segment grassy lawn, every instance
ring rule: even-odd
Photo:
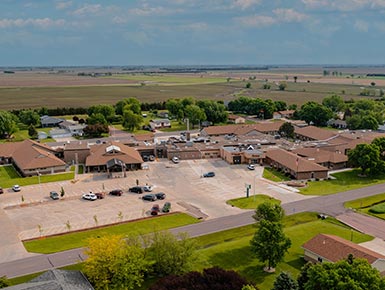
[[[370,197],[358,199],[351,201],[345,203],[344,206],[347,208],[352,208],[362,213],[363,213],[374,216],[375,217],[380,218],[385,220],[385,213],[373,213],[369,211],[372,206],[378,204],[385,202],[385,193],[380,194],[376,195]]]
[[[38,184],[39,180],[37,176],[29,177],[22,178],[14,168],[13,166],[0,166],[0,183],[3,188],[7,188],[11,187],[16,184],[23,186],[27,185]],[[57,174],[49,175],[44,175],[40,176],[40,183],[44,183],[53,182],[59,181],[70,180],[74,178],[74,172],[70,172],[66,173]]]
[[[279,204],[282,202],[278,200],[263,194],[258,194],[254,196],[250,195],[252,196],[246,197],[240,198],[229,200],[228,199],[227,204],[243,209],[255,209],[262,203],[269,201],[275,204]]]
[[[43,253],[47,254],[86,246],[87,242],[87,238],[108,234],[118,234],[128,236],[146,234],[154,232],[182,226],[199,222],[197,219],[185,214],[172,214],[170,215],[163,215],[158,217],[136,221],[108,227],[67,234],[63,235],[33,240],[24,242],[25,249],[30,252]]]
[[[276,273],[272,274],[265,273],[263,270],[263,264],[258,261],[253,255],[250,249],[249,242],[256,230],[252,225],[232,230],[200,237],[196,239],[202,250],[200,250],[202,262],[198,268],[201,269],[213,266],[219,266],[228,269],[234,269],[247,278],[256,283],[261,290],[266,290],[271,289],[276,276],[282,271],[289,271],[296,277],[304,263],[302,257],[303,255],[302,244],[319,233],[333,234],[350,240],[353,236],[353,242],[359,243],[371,240],[373,238],[340,225],[329,219],[323,220],[318,220],[315,213],[302,213],[296,215],[285,217],[285,232],[292,241],[292,245],[283,262],[278,265]]]
[[[355,189],[382,183],[385,181],[385,175],[383,175],[372,177],[369,176],[365,177],[359,177],[360,170],[354,170],[332,174],[336,179],[332,180],[318,181],[312,181],[308,182],[308,187],[299,189],[301,194],[308,195],[326,195]]]
[[[263,173],[263,178],[265,178],[267,179],[275,182],[288,181],[291,179],[282,173],[272,168],[266,167],[265,166]]]

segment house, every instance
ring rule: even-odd
[[[93,290],[93,287],[84,275],[80,271],[68,270],[63,270],[53,269],[46,272],[33,279],[28,282],[4,288],[8,290],[34,290],[38,289],[57,290]]]
[[[64,121],[63,119],[52,117],[45,115],[40,117],[41,125],[43,127],[55,127],[59,126],[60,123]]]
[[[90,155],[86,159],[86,172],[107,172],[109,176],[113,176],[110,174],[113,172],[124,172],[124,176],[127,169],[128,170],[136,170],[141,168],[141,164],[143,163],[143,159],[139,153],[135,148],[127,146],[121,143],[112,141],[114,142],[108,142],[108,143],[90,146]]]
[[[284,118],[291,119],[293,116],[295,112],[295,110],[286,110],[282,111],[278,111],[273,113],[273,119],[280,119]]]
[[[169,113],[166,111],[162,111],[158,112],[157,116],[163,119],[168,119],[169,117]]]
[[[270,149],[265,153],[266,155],[265,163],[276,169],[281,171],[285,173],[298,180],[319,179],[324,179],[328,177],[328,168],[324,167],[308,160],[304,158],[300,157],[293,153],[282,149]]]
[[[154,130],[162,128],[171,128],[171,123],[169,119],[152,119],[154,120],[150,120],[149,124],[152,130]]]
[[[38,131],[38,139],[41,140],[46,139],[48,138],[48,134],[46,132],[42,131]]]
[[[229,115],[228,116],[228,120],[230,123],[239,124],[244,124],[246,120],[243,117],[231,114]]]
[[[327,122],[327,124],[328,126],[339,129],[346,129],[347,127],[347,125],[346,121],[339,119],[335,120],[337,119],[332,119]]]
[[[366,260],[383,275],[385,274],[385,256],[337,236],[325,234],[319,234],[306,242],[302,247],[304,250],[304,259],[314,263],[331,262],[333,263],[347,258],[351,253],[356,258],[361,258]]]
[[[72,136],[71,132],[66,129],[51,129],[49,133],[49,134],[53,139],[66,138],[72,137]]]
[[[59,124],[59,127],[62,129],[67,130],[70,134],[72,136],[83,136],[84,133],[83,130],[86,126],[85,124],[77,124],[66,120]]]
[[[31,176],[39,174],[50,174],[58,172],[62,172],[66,170],[66,163],[57,157],[58,152],[54,150],[46,145],[28,139],[21,142],[10,143],[4,144],[0,144],[0,160],[4,163],[13,164],[16,170],[19,171],[22,176]]]

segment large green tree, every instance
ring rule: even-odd
[[[364,175],[368,172],[372,174],[378,173],[384,166],[384,162],[380,158],[380,150],[378,146],[373,144],[358,144],[356,147],[348,152],[348,160],[350,164],[354,167],[359,167],[362,171],[362,175]]]
[[[7,138],[11,137],[13,133],[17,132],[18,129],[17,124],[18,119],[15,115],[9,112],[5,111],[0,111],[0,138]]]
[[[186,273],[192,270],[197,260],[197,247],[195,241],[183,233],[176,236],[169,232],[165,231],[166,232],[156,232],[151,236],[149,246],[147,249],[147,255],[152,262],[154,272],[160,275],[164,276],[172,274],[177,275]]]
[[[344,101],[341,96],[337,95],[330,95],[332,96],[325,97],[322,102],[323,105],[330,109],[334,113],[343,111],[345,107],[345,105]]]
[[[272,290],[298,290],[298,282],[292,278],[292,277],[289,273],[285,272],[281,272],[277,277],[274,283]]]
[[[149,263],[145,258],[145,251],[137,240],[131,239],[127,240],[118,235],[112,235],[88,239],[88,246],[85,251],[87,258],[84,263],[83,271],[87,277],[95,287],[97,289],[136,289],[141,286],[144,279],[144,275],[147,271],[149,267]]]
[[[135,129],[139,129],[143,121],[143,117],[139,114],[135,114],[133,111],[125,109],[123,113],[123,127],[128,130],[130,131],[134,131]]]
[[[185,115],[193,126],[193,128],[195,124],[197,124],[202,121],[206,120],[206,116],[204,110],[199,107],[200,106],[194,105],[187,105],[185,111]]]
[[[87,119],[87,124],[90,125],[101,124],[106,125],[108,123],[104,115],[100,113],[92,113]]]
[[[325,262],[325,263],[314,264],[307,269],[307,280],[304,284],[301,289],[308,290],[355,290],[381,290],[385,289],[385,280],[380,274],[378,270],[373,268],[366,259],[353,259],[351,260],[344,260],[334,263]]]
[[[123,111],[126,109],[128,109],[132,111],[136,114],[141,114],[141,103],[135,98],[126,98],[119,101],[115,104],[115,111],[117,115],[123,115]]]
[[[287,122],[286,122],[282,124],[279,129],[278,132],[282,137],[289,138],[294,138],[295,134],[294,133],[294,127],[291,123]]]
[[[267,262],[267,271],[273,270],[279,262],[283,260],[285,254],[291,246],[291,242],[289,238],[286,237],[283,231],[282,219],[284,216],[284,212],[281,206],[273,204],[269,202],[265,202],[258,206],[255,213],[254,218],[258,223],[258,227],[256,232],[250,243],[252,250],[258,259],[263,262]]]
[[[18,116],[20,121],[24,124],[27,125],[32,125],[36,127],[40,126],[40,117],[38,113],[36,111],[32,110],[21,110]]]
[[[221,103],[215,102],[217,101],[207,100],[199,100],[201,101],[197,101],[197,104],[205,113],[207,121],[212,122],[213,124],[222,122],[226,122],[228,117],[228,113],[226,111],[226,107]]]
[[[324,106],[313,101],[310,101],[301,106],[301,108],[299,112],[299,117],[303,120],[310,124],[311,123],[315,125],[316,126],[325,126],[327,122],[327,121],[331,119],[333,115],[332,111],[328,108]]]
[[[94,105],[88,108],[88,115],[91,116],[94,114],[99,114],[103,115],[106,120],[109,121],[113,119],[115,114],[115,110],[113,106],[111,105],[106,105],[100,104],[102,105]]]

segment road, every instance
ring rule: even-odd
[[[360,231],[385,240],[385,221],[370,217],[361,215],[354,212],[343,207],[344,202],[385,192],[385,183],[372,186],[331,195],[311,198],[284,204],[283,207],[287,215],[309,211],[324,213],[328,215],[333,216]],[[85,257],[83,252],[83,248],[76,249],[47,255],[38,255],[10,262],[0,264],[0,276],[5,275],[10,278],[47,270],[53,268],[61,267],[82,261]],[[197,224],[190,225],[170,230],[174,233],[183,232],[187,232],[191,237],[195,237],[225,230],[247,225],[254,223],[252,216],[254,211],[246,211],[242,213],[213,219]]]

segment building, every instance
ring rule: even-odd
[[[303,141],[328,140],[329,140],[337,136],[338,132],[333,131],[319,128],[315,126],[308,126],[304,127],[295,127],[295,137],[300,140]]]
[[[230,114],[229,116],[228,114],[228,120],[230,123],[239,124],[244,124],[246,120],[244,120],[246,119],[240,116]]]
[[[256,149],[251,145],[247,146],[223,146],[221,149],[221,158],[223,159],[230,164],[263,164],[263,161],[265,157],[265,155],[263,151]]]
[[[171,128],[171,123],[169,119],[152,119],[154,120],[150,120],[149,124],[152,130],[154,130],[162,128]]]
[[[58,127],[60,123],[64,121],[63,119],[52,117],[45,115],[40,117],[41,125],[43,127]]]
[[[64,144],[63,155],[64,153],[64,161],[68,164],[84,164],[86,163],[86,159],[90,154],[90,147],[87,141],[80,141],[78,142],[69,142]]]
[[[270,149],[265,153],[266,155],[265,163],[269,165],[273,168],[279,170],[295,179],[299,180],[320,179],[326,179],[328,176],[328,168],[317,164],[299,156],[291,152],[281,149]]]
[[[305,158],[310,161],[314,162],[320,165],[328,168],[331,170],[335,170],[339,169],[346,168],[348,159],[347,155],[346,155],[339,151],[333,151],[323,150],[322,147],[313,147],[309,148],[299,148],[292,151],[301,157]]]
[[[347,258],[351,253],[356,258],[361,258],[366,260],[383,275],[385,274],[385,256],[349,241],[337,236],[324,234],[319,234],[306,242],[302,247],[304,250],[304,259],[314,263],[331,262],[333,263]]]
[[[142,158],[138,151],[134,148],[130,147],[118,142],[107,142],[109,143],[90,146],[90,155],[86,159],[86,172],[107,172],[109,176],[112,176],[112,172],[123,172],[124,176],[127,170],[136,170],[140,169],[143,162]]]
[[[292,118],[295,112],[295,110],[286,110],[282,111],[278,111],[273,113],[273,119],[280,119],[285,118],[289,119]]]

